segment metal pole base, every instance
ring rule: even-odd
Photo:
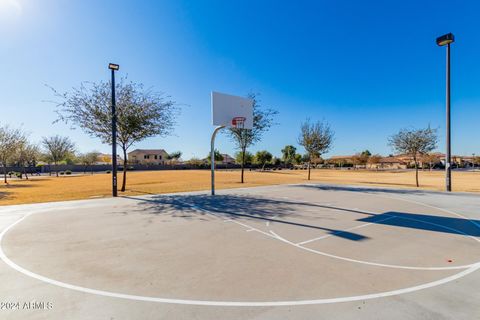
[[[211,139],[211,151],[210,155],[211,163],[211,196],[215,195],[215,153],[214,155],[215,148],[214,146],[215,142],[215,138],[217,134],[221,129],[225,128],[225,126],[219,126],[214,129]]]

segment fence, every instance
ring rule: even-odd
[[[94,165],[90,166],[78,165],[41,165],[43,166],[31,167],[25,167],[26,172],[30,174],[41,173],[49,173],[59,171],[69,171],[78,173],[85,172],[100,172],[107,171],[112,169],[111,165]],[[134,164],[127,166],[127,170],[139,171],[152,170],[181,170],[204,169],[210,169],[210,164],[183,164],[161,165],[150,165]],[[234,164],[216,164],[216,169],[236,169],[240,168],[240,165]],[[6,170],[7,173],[12,171],[17,172],[24,172],[24,168],[20,167],[7,167]],[[123,169],[123,165],[119,165],[117,170],[122,171]],[[3,167],[0,172],[3,173]]]

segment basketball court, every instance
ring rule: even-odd
[[[207,319],[218,318],[288,318],[317,319],[324,314],[339,320],[382,317],[408,319],[405,312],[417,320],[420,313],[428,319],[471,319],[480,316],[479,295],[480,275],[480,224],[478,220],[480,196],[312,184],[300,184],[217,191],[216,197],[203,192],[1,207],[0,281],[4,284],[0,290],[3,301],[48,301],[54,306],[47,310],[1,310],[11,318],[85,319],[89,317],[120,319],[142,318]]]
[[[183,193],[0,207],[0,272],[2,312],[12,319],[170,319],[319,319],[376,319],[417,319],[471,319],[480,317],[480,271],[480,197],[474,195],[313,184],[284,185],[215,191],[214,150],[216,133],[224,128],[251,129],[253,125],[253,100],[212,92],[212,124],[216,126],[211,138],[212,188],[207,192]],[[31,301],[35,308],[25,308],[23,303]]]

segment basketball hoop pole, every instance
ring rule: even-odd
[[[226,127],[224,126],[219,126],[215,128],[211,138],[211,151],[210,155],[211,159],[211,196],[215,195],[215,153],[214,155],[215,148],[214,143],[215,145],[215,140],[216,134],[222,129]]]

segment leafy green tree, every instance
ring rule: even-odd
[[[214,158],[215,162],[220,162],[224,160],[224,158],[222,154],[216,148],[214,151]],[[211,153],[210,151],[206,159],[209,165],[210,163],[211,165]]]
[[[302,155],[300,154],[295,154],[294,159],[295,164],[297,164],[298,165],[302,163],[303,159]]]
[[[241,164],[241,183],[244,183],[244,167],[248,160],[244,157],[248,154],[246,149],[260,141],[263,136],[274,123],[273,121],[274,117],[278,112],[269,108],[262,108],[256,94],[252,93],[247,96],[253,100],[253,129],[230,128],[228,133],[232,141],[236,144],[236,148],[239,150],[238,154],[243,158],[235,160]]]
[[[266,163],[270,162],[271,161],[273,156],[272,155],[271,153],[265,150],[261,151],[258,151],[255,156],[255,163],[256,163],[262,166],[262,170],[266,169],[265,168]]]
[[[171,161],[172,163],[172,161],[176,162],[177,161],[181,158],[182,154],[182,152],[180,151],[175,151],[177,152],[173,152],[168,155],[167,159]]]
[[[280,166],[281,164],[281,159],[277,157],[273,157],[271,161],[272,165],[276,166]]]
[[[370,151],[369,150],[365,150],[363,151],[362,151],[360,155],[365,157],[367,158],[371,156],[372,155]]]
[[[251,165],[253,162],[254,158],[253,154],[247,151],[245,153],[241,152],[236,152],[235,155],[235,161],[237,164],[241,164],[243,163],[246,165]]]
[[[295,163],[296,149],[294,146],[291,145],[287,145],[281,150],[282,154],[282,159],[285,165],[286,166],[290,166],[294,161]]]

